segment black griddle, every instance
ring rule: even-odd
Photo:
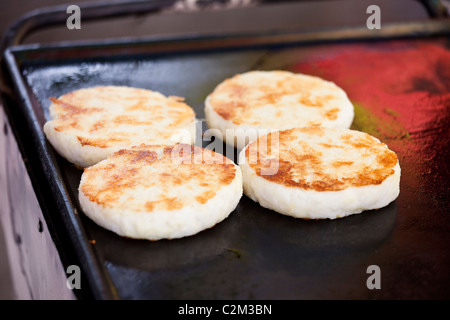
[[[385,208],[335,220],[305,221],[282,216],[260,206],[244,196],[235,211],[224,221],[212,228],[186,238],[153,242],[122,238],[98,226],[86,217],[78,206],[77,189],[82,172],[59,156],[44,137],[42,127],[48,117],[49,97],[56,97],[69,91],[99,85],[126,85],[157,90],[166,95],[183,96],[194,109],[199,119],[204,118],[203,103],[207,94],[222,80],[235,74],[255,69],[282,69],[294,61],[280,61],[272,58],[282,53],[314,49],[319,47],[357,43],[384,43],[395,39],[407,42],[413,39],[446,40],[450,33],[449,21],[440,19],[415,23],[385,26],[377,33],[361,28],[302,33],[229,34],[208,36],[189,36],[158,39],[110,39],[92,42],[63,43],[44,45],[20,45],[20,40],[30,25],[40,25],[48,13],[44,12],[24,20],[39,23],[18,23],[6,37],[6,51],[2,63],[5,73],[3,95],[4,104],[49,227],[65,265],[78,264],[83,271],[82,290],[75,293],[81,298],[108,299],[402,299],[450,298],[450,278],[449,274],[450,214],[448,198],[448,187],[438,190],[431,184],[420,190],[402,188],[398,199]],[[366,285],[369,265],[378,265],[382,273],[382,290],[369,290]],[[449,158],[440,159],[438,175],[449,177]],[[435,197],[434,206],[423,207],[423,198]],[[112,6],[106,15],[126,14]],[[99,17],[100,7],[93,7],[92,12],[92,18]],[[448,140],[439,146],[450,147]],[[137,7],[129,7],[129,12],[136,11]]]

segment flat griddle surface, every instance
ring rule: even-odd
[[[421,299],[450,297],[450,279],[447,268],[450,264],[449,155],[450,146],[449,41],[445,38],[431,38],[310,44],[254,45],[220,47],[220,39],[199,41],[199,50],[176,41],[116,43],[82,46],[73,45],[47,48],[19,47],[11,51],[15,67],[21,72],[16,81],[23,85],[29,105],[28,113],[36,124],[37,147],[50,157],[41,159],[50,170],[48,174],[59,183],[68,208],[66,214],[77,219],[66,219],[66,224],[73,224],[86,235],[78,249],[89,260],[95,261],[104,277],[95,284],[119,299]],[[235,74],[255,69],[264,70],[280,69],[317,75],[334,82],[345,89],[355,106],[355,120],[352,128],[373,134],[397,152],[402,170],[401,190],[398,199],[385,208],[335,220],[301,220],[277,214],[260,206],[244,196],[235,211],[222,223],[191,237],[153,242],[122,238],[98,226],[84,216],[79,206],[77,196],[81,171],[57,155],[43,135],[42,126],[48,117],[49,99],[77,89],[101,85],[125,85],[160,91],[166,95],[182,96],[194,108],[198,119],[204,118],[203,103],[208,93],[221,81]],[[370,290],[366,285],[369,265],[378,265],[381,271],[381,289]],[[203,147],[211,142],[204,140]]]

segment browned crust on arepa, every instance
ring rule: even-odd
[[[209,102],[216,113],[226,120],[229,120],[238,125],[243,124],[261,125],[260,121],[251,116],[251,113],[268,104],[280,109],[275,113],[275,117],[282,117],[287,115],[283,113],[282,107],[279,103],[282,97],[292,95],[301,96],[295,101],[303,106],[317,109],[327,120],[336,120],[339,112],[339,108],[326,108],[327,103],[337,96],[328,94],[316,96],[311,95],[311,90],[317,89],[326,86],[331,86],[331,83],[325,82],[318,78],[314,77],[300,77],[297,75],[289,72],[278,70],[269,73],[277,78],[270,79],[266,76],[250,83],[246,80],[243,80],[250,72],[246,74],[239,74],[225,80],[217,86],[213,92],[209,95]]]
[[[107,207],[115,206],[124,193],[137,187],[142,188],[150,188],[155,185],[162,191],[160,196],[156,199],[146,201],[134,207],[130,206],[136,211],[177,210],[189,205],[193,200],[202,204],[213,198],[221,187],[230,184],[236,176],[236,166],[231,160],[214,151],[191,145],[179,144],[173,146],[149,146],[143,145],[118,151],[106,160],[84,170],[84,179],[79,190],[91,201]],[[181,197],[165,196],[171,188],[183,186],[186,182],[193,183],[199,187],[193,191],[194,199]]]
[[[192,122],[195,117],[193,109],[183,102],[183,98],[175,97],[166,97],[150,90],[129,87],[101,86],[91,88],[77,90],[63,95],[58,98],[53,97],[49,98],[52,102],[51,109],[55,131],[68,133],[75,136],[80,142],[82,146],[90,146],[100,148],[107,148],[118,144],[127,146],[132,140],[132,134],[125,129],[129,127],[137,127],[143,130],[150,130],[154,124],[158,124],[161,120],[171,118],[164,131],[158,130],[159,139],[169,139],[174,130]],[[122,108],[121,112],[111,112],[112,105],[116,108]]]
[[[398,162],[397,155],[384,144],[366,133],[354,134],[345,134],[344,130],[327,129],[319,127],[311,127],[309,128],[298,128],[276,132],[260,138],[249,144],[245,152],[246,161],[256,174],[272,182],[286,186],[315,191],[339,191],[351,187],[358,187],[370,185],[378,185],[395,172],[394,167]],[[327,143],[326,129],[330,134],[339,135],[340,144]],[[262,174],[263,170],[278,165],[278,170],[270,175]],[[333,149],[341,155],[339,159],[323,155]],[[353,159],[346,157],[346,151],[351,151],[358,156]],[[303,141],[305,137],[315,137],[314,144]],[[258,144],[264,143],[260,139],[264,139],[265,148],[258,148]],[[371,158],[370,164],[359,160]]]

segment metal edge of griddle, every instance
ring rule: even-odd
[[[79,216],[67,195],[66,189],[60,178],[59,171],[46,145],[42,130],[35,116],[27,90],[14,56],[8,49],[5,53],[6,66],[9,70],[12,83],[11,93],[16,94],[21,100],[13,102],[4,99],[7,104],[5,109],[16,108],[20,110],[6,110],[11,121],[11,126],[26,164],[28,172],[40,204],[50,232],[65,267],[72,264],[80,265],[82,272],[83,292],[73,291],[80,298],[87,297],[101,300],[106,299],[118,299],[103,268],[95,258],[95,254],[90,246],[88,237],[83,229]],[[89,289],[85,289],[86,284]]]

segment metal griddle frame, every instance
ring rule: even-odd
[[[117,295],[111,288],[108,277],[104,274],[104,268],[95,259],[86,234],[81,226],[80,220],[65,193],[65,187],[62,181],[54,178],[59,175],[58,169],[52,162],[52,157],[42,146],[37,134],[41,129],[38,122],[33,116],[29,93],[20,80],[21,76],[12,53],[15,47],[20,45],[27,36],[34,32],[51,26],[64,24],[67,18],[66,5],[38,9],[24,16],[13,24],[5,34],[1,44],[1,68],[2,72],[1,87],[2,102],[20,150],[49,229],[64,265],[78,264],[82,267],[82,290],[75,291],[79,299],[118,299]],[[429,21],[384,25],[382,29],[375,33],[363,28],[348,28],[326,31],[304,33],[233,35],[233,45],[236,45],[236,38],[241,45],[275,44],[287,42],[306,43],[317,43],[356,40],[404,38],[425,36],[448,35],[450,27],[445,8],[437,1],[421,0],[431,19]],[[94,3],[85,3],[80,5],[83,22],[121,17],[139,14],[157,14],[173,6],[177,1],[157,0],[155,1],[105,1]],[[219,39],[222,46],[227,47],[227,35],[215,35],[217,36],[169,39],[170,43],[185,40],[189,48],[189,41],[199,39]],[[130,40],[106,39],[99,45],[123,44]],[[259,0],[250,3],[260,5],[277,2],[273,0]],[[68,47],[73,44],[64,43],[53,46],[54,49]],[[156,39],[155,44],[162,41]]]

